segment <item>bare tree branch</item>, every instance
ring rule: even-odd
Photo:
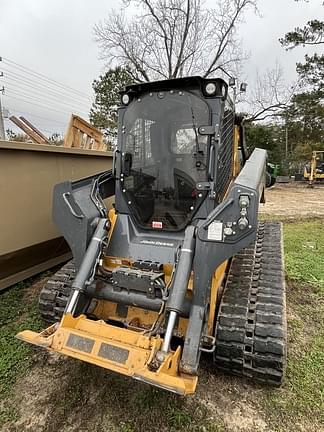
[[[257,74],[256,78],[248,99],[243,100],[244,103],[249,113],[246,119],[247,122],[257,121],[261,121],[271,117],[279,117],[287,107],[299,84],[297,83],[290,87],[287,87],[284,82],[282,68],[277,64],[273,70],[267,70],[264,75]]]
[[[246,10],[251,7],[255,7],[256,0],[215,0],[215,7],[206,9],[202,0],[123,0],[124,7],[118,12],[112,10],[106,19],[94,26],[95,38],[99,45],[101,56],[111,67],[117,63],[131,70],[134,77],[141,81],[148,81],[161,78],[174,78],[194,74],[200,74],[206,77],[215,72],[219,67],[231,69],[245,57],[237,36],[237,27],[242,21]],[[137,15],[129,16],[130,6],[136,6]]]

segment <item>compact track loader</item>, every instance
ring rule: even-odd
[[[221,79],[207,79],[192,77],[127,86],[121,94],[118,125],[118,142],[112,170],[77,181],[68,181],[54,187],[53,218],[73,251],[73,262],[68,263],[47,282],[40,294],[39,306],[43,318],[53,324],[39,334],[26,330],[17,335],[22,340],[108,369],[183,395],[194,393],[197,384],[199,362],[202,353],[210,353],[216,368],[279,386],[284,376],[286,345],[285,305],[281,225],[277,223],[258,222],[258,207],[264,196],[266,164],[266,151],[256,148],[247,160],[243,120],[235,114],[226,83]],[[115,196],[113,208],[108,211],[103,200]]]

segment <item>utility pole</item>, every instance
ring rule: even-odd
[[[286,161],[288,157],[288,128],[287,119],[286,117],[285,128],[285,147]]]
[[[0,140],[5,140],[5,132],[4,123],[3,112],[1,100],[1,94],[5,93],[4,92],[4,88],[3,86],[0,90]]]

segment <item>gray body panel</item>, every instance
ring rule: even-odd
[[[141,260],[147,260],[173,264],[175,259],[175,253],[183,239],[183,232],[177,233],[171,233],[141,230],[136,227],[129,215],[119,214],[115,226],[106,254],[110,256],[122,257],[129,258],[134,261]]]
[[[63,235],[70,247],[72,252],[76,268],[80,267],[82,261],[90,241],[96,228],[96,219],[106,216],[107,211],[104,206],[102,200],[115,194],[115,181],[112,175],[112,170],[75,181],[68,181],[58,184],[54,187],[53,198],[53,207],[52,214],[53,220]]]

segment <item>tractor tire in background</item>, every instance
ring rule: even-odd
[[[39,300],[39,310],[42,317],[47,323],[54,323],[60,321],[64,311],[71,292],[71,285],[75,275],[75,269],[73,261],[70,261],[54,274],[45,284],[40,293]]]
[[[276,182],[276,177],[271,176],[271,174],[267,172],[266,173],[266,187],[269,188],[273,186]]]
[[[219,369],[254,380],[277,386],[281,384],[284,378],[286,362],[286,345],[287,337],[285,291],[282,236],[282,224],[277,222],[260,222],[255,243],[233,257],[220,306],[216,326],[216,347],[214,355],[214,361]]]

